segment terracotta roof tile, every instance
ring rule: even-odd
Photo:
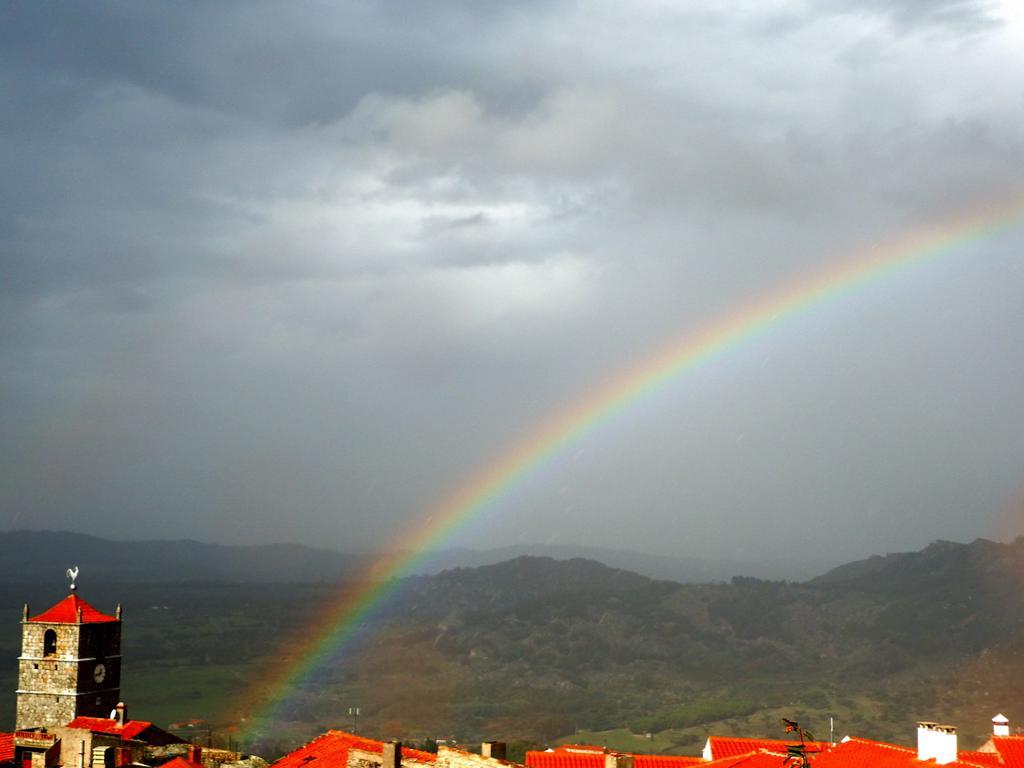
[[[14,733],[0,733],[0,763],[12,762],[14,759]]]
[[[65,727],[87,730],[97,733],[101,733],[118,736],[123,739],[133,739],[147,729],[152,727],[152,723],[147,721],[130,720],[122,726],[118,725],[117,720],[110,718],[100,718],[84,716],[78,716]]]
[[[173,759],[165,763],[161,764],[160,768],[202,768],[202,763],[195,763],[182,756],[178,756]]]
[[[761,750],[732,755],[705,762],[701,761],[701,765],[707,768],[783,768],[783,762],[786,756],[784,752]]]
[[[685,768],[689,766],[704,765],[704,760],[698,756],[653,755],[634,755],[634,768]]]
[[[991,739],[991,745],[995,748],[1002,759],[1003,763],[1010,768],[1024,768],[1024,736],[993,736]]]
[[[81,609],[82,623],[98,623],[117,622],[117,618],[104,614],[96,609],[76,594],[72,594],[42,613],[27,620],[31,622],[42,623],[63,623],[74,624],[78,623],[78,614]]]
[[[283,757],[273,764],[273,768],[342,768],[347,768],[349,751],[354,749],[377,754],[383,753],[383,742],[361,737],[341,731],[331,730],[315,739],[308,744]],[[436,754],[402,747],[402,761],[410,760],[422,763],[435,763],[438,758]]]
[[[604,768],[605,753],[609,752],[605,748],[586,745],[565,745],[556,748],[552,751],[531,751],[526,753],[526,765],[530,768]],[[686,768],[697,765],[706,765],[700,757],[686,756],[634,754],[634,768]]]
[[[603,768],[605,757],[604,750],[597,752],[590,750],[558,749],[553,751],[530,751],[526,753],[525,763],[528,768]]]
[[[1004,761],[998,753],[994,752],[966,751],[961,751],[957,753],[959,760],[987,766],[1000,766],[1004,765]]]
[[[812,762],[814,768],[918,768],[922,766],[935,765],[934,760],[920,761],[916,749],[865,739],[852,737],[818,755]],[[987,768],[991,763],[972,762],[962,758],[947,764],[951,768]]]
[[[750,738],[709,736],[712,760],[730,756],[747,754],[761,750],[786,754],[788,745],[795,743],[799,740],[779,740]],[[819,751],[824,750],[829,746],[827,742],[807,742],[808,749]]]

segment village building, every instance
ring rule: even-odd
[[[119,605],[112,615],[101,612],[77,595],[73,577],[69,596],[38,615],[32,615],[27,604],[23,607],[22,640],[16,696],[16,731],[11,734],[0,734],[0,765],[10,764],[18,768],[109,768],[145,764],[154,749],[182,743],[182,739],[146,721],[128,719],[126,705],[120,700],[122,611]]]
[[[479,754],[443,745],[439,746],[437,753],[408,748],[396,741],[380,741],[337,730],[331,730],[277,761],[271,768],[401,768],[512,768],[519,765],[506,760],[506,745],[502,742],[483,742]]]
[[[120,700],[121,638],[121,610],[119,605],[113,615],[107,615],[96,609],[72,591],[68,597],[36,616],[30,616],[29,605],[24,606],[22,624],[22,652],[19,658],[18,689],[16,695],[16,729],[63,726],[80,716],[105,717],[114,710]]]
[[[695,765],[703,765],[703,760],[699,757],[620,753],[600,747],[584,745],[563,745],[548,750],[527,752],[525,762],[527,768],[688,768]]]
[[[953,768],[1024,768],[1024,736],[1009,736],[1008,720],[1000,714],[993,720],[994,730],[993,737],[977,751],[958,750],[956,727],[930,722],[918,722],[917,727],[917,749],[858,737],[846,737],[837,743],[811,742],[806,743],[808,757],[813,768],[921,768],[925,766],[949,766]],[[703,752],[701,764],[707,768],[779,768],[789,755],[788,748],[794,741],[745,739],[712,736],[708,739]]]
[[[803,744],[812,768],[922,768],[944,766],[951,768],[1024,768],[1024,736],[1010,735],[1007,719],[999,714],[993,721],[993,735],[985,745],[974,751],[958,750],[956,727],[929,722],[917,723],[917,749],[848,735],[837,743],[808,741]],[[700,756],[660,755],[624,753],[589,745],[565,745],[526,753],[524,768],[730,768],[791,768],[794,740],[710,736]],[[333,729],[277,761],[271,768],[453,768],[498,768],[517,765],[505,760],[504,745],[499,742],[485,742],[479,755],[441,745],[437,754],[405,748],[398,742],[381,742]]]

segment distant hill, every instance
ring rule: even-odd
[[[373,554],[341,552],[295,544],[253,546],[209,544],[193,540],[114,541],[80,533],[40,531],[0,532],[0,579],[24,583],[54,578],[74,563],[82,568],[83,578],[105,581],[125,580],[157,582],[218,581],[245,583],[301,583],[334,582],[364,575],[373,559]],[[768,559],[749,561],[667,557],[623,550],[554,545],[517,545],[488,550],[452,549],[438,551],[419,557],[415,573],[425,576],[453,568],[491,565],[522,556],[544,556],[559,559],[585,558],[654,578],[693,583],[728,580],[734,576],[803,580],[824,572],[833,562],[808,560],[795,562]]]
[[[486,714],[486,691],[516,691],[516,699],[544,712],[543,718],[525,706],[516,717],[522,727],[605,728],[628,727],[635,733],[676,729],[677,745],[699,736],[703,723],[717,722],[715,732],[769,736],[779,713],[787,712],[820,728],[826,713],[838,714],[842,731],[908,742],[915,719],[934,719],[959,723],[967,744],[980,739],[995,712],[1006,709],[1018,722],[1024,715],[1024,538],[1005,544],[980,539],[969,544],[936,542],[923,550],[848,564],[801,585],[739,577],[727,583],[683,585],[655,580],[581,559],[562,561],[529,557],[475,569],[459,569],[412,581],[389,612],[391,619],[425,629],[404,638],[409,651],[414,637],[422,637],[422,652],[439,652],[467,678],[466,708],[484,732],[508,720]]]
[[[803,581],[822,574],[839,563],[834,560],[807,558],[765,558],[739,559],[680,557],[657,555],[627,550],[569,545],[510,545],[487,550],[450,549],[428,554],[421,558],[418,572],[426,574],[439,572],[450,568],[485,566],[523,556],[549,557],[561,560],[580,558],[594,560],[614,568],[632,571],[652,578],[687,583],[702,583],[729,580],[737,575],[776,580]]]
[[[1016,722],[1024,721],[1024,538],[1007,544],[979,540],[966,545],[939,541],[922,550],[853,562],[802,584],[738,577],[726,582],[680,585],[582,558],[518,557],[500,563],[408,578],[389,591],[390,598],[365,615],[349,641],[279,705],[273,731],[297,743],[327,728],[345,725],[347,706],[361,706],[367,734],[549,740],[581,732],[627,727],[632,733],[660,733],[659,743],[695,752],[707,733],[777,737],[779,716],[792,717],[820,732],[836,714],[838,731],[907,743],[917,718],[957,723],[966,746],[978,744],[991,716],[1001,710]],[[76,556],[78,563],[118,577],[104,585],[84,580],[81,594],[101,608],[125,604],[125,694],[135,710],[160,723],[200,717],[225,725],[238,723],[246,693],[299,637],[303,645],[322,637],[324,607],[336,604],[339,586],[331,582],[219,583],[187,580],[173,586],[127,577],[128,567],[142,573],[205,573],[202,557],[221,550],[183,541],[146,563],[146,548],[85,537],[47,550],[45,578],[31,584],[13,582],[6,557],[0,570],[0,659],[17,657],[21,602],[43,607],[64,594],[59,576],[79,547],[94,547],[93,562]],[[7,547],[24,564],[55,540],[35,533]],[[258,570],[251,547],[227,553],[238,574]],[[14,690],[14,663],[0,667],[0,690]],[[341,556],[326,551],[328,564]]]
[[[886,592],[919,592],[939,588],[970,588],[982,581],[989,588],[998,590],[1000,584],[1011,586],[1016,591],[1020,577],[1024,572],[1024,536],[1008,544],[981,539],[966,544],[937,540],[920,551],[875,556],[839,566],[811,580],[808,584],[818,587],[839,587]]]
[[[75,564],[81,568],[83,581],[138,582],[221,581],[255,583],[336,581],[350,576],[359,564],[354,558],[326,549],[318,549],[296,544],[276,544],[260,546],[230,546],[204,543],[191,540],[121,542],[72,532],[16,531],[0,533],[0,580],[11,582],[37,582],[41,580],[58,580],[66,568]]]

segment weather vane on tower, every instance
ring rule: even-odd
[[[79,570],[78,566],[74,566],[66,570],[66,576],[71,580],[70,588],[73,593],[76,589],[76,584],[75,582],[79,574]]]

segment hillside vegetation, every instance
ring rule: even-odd
[[[921,551],[849,564],[803,584],[737,578],[728,583],[689,585],[651,579],[591,561],[523,557],[499,564],[409,579],[348,648],[292,693],[253,738],[270,754],[330,727],[348,727],[347,707],[361,707],[360,730],[381,736],[491,738],[547,742],[562,738],[607,741],[653,751],[698,751],[706,732],[777,736],[778,716],[795,716],[821,735],[828,733],[828,714],[837,715],[837,735],[854,733],[906,743],[912,739],[915,718],[957,722],[966,746],[981,740],[995,711],[1024,718],[1024,603],[1019,596],[1024,564],[1024,541],[1002,544],[981,540],[968,544],[936,543]],[[298,661],[294,643],[306,640],[338,588],[330,584],[250,585],[203,583],[170,585],[90,584],[82,595],[102,609],[125,603],[124,693],[133,715],[165,723],[200,716],[225,729],[261,705],[273,665]],[[28,598],[39,608],[62,597],[61,590],[7,584],[0,588],[0,652],[9,660],[0,683],[14,692],[21,601]],[[13,695],[3,723],[13,717]]]

